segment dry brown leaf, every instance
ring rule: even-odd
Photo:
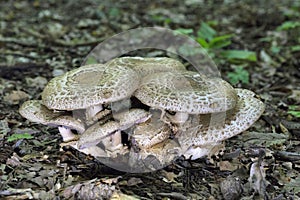
[[[237,165],[232,163],[233,162],[225,161],[220,161],[218,164],[219,167],[221,171],[233,171],[237,169],[238,167]]]
[[[142,179],[133,177],[131,178],[127,181],[127,186],[133,186],[137,185],[141,183],[143,183]]]
[[[163,180],[163,181],[169,183],[173,183],[171,182],[175,183],[178,182],[174,179],[177,178],[179,176],[172,172],[168,172],[164,170],[162,170]]]

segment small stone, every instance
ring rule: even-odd
[[[242,192],[242,187],[240,179],[237,177],[229,176],[223,181],[222,181],[220,185],[221,191],[225,200],[231,200],[240,199],[240,196]]]
[[[285,168],[290,170],[293,169],[293,165],[292,162],[285,162],[281,164],[285,167]]]
[[[52,72],[53,77],[61,76],[61,75],[65,74],[65,71],[61,69],[54,69]]]

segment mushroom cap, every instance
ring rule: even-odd
[[[108,66],[100,64],[94,64],[90,65],[87,65],[70,71],[61,76],[53,78],[46,86],[42,94],[42,100],[44,105],[51,109],[64,110],[84,109],[94,105],[97,105],[117,101],[130,96],[138,87],[140,79],[138,74],[133,70],[127,67],[121,66]]]
[[[132,136],[133,138],[133,144],[140,148],[140,149],[144,149],[149,148],[157,144],[162,142],[168,138],[171,134],[171,130],[169,126],[168,125],[161,122],[148,122],[150,123],[146,123],[138,124],[135,128]]]
[[[177,60],[171,58],[165,57],[143,58],[145,57],[119,57],[121,58],[116,58],[105,64],[107,65],[111,65],[115,66],[116,65],[121,66],[125,66],[130,68],[133,69],[139,73],[142,77],[147,75],[150,74],[158,72],[171,71],[186,70],[184,65],[180,62]]]
[[[165,139],[165,140],[152,146],[149,148],[142,149],[138,152],[139,158],[140,159],[144,159],[144,160],[148,157],[146,156],[155,156],[155,158],[159,161],[162,166],[170,164],[175,159],[180,156],[181,156],[180,146],[175,140],[169,139]],[[149,164],[149,166],[152,166],[153,163],[146,163],[148,162],[143,161],[147,164]],[[154,166],[153,165],[154,169],[159,168]]]
[[[74,118],[73,117],[62,112],[55,112],[51,110],[49,110],[46,106],[42,105],[42,104],[41,100],[30,100],[23,103],[19,110],[19,112],[22,116],[30,121],[47,125],[58,126],[65,126],[78,131],[80,133],[84,132],[85,128],[85,127],[84,123]]]
[[[79,149],[82,149],[97,145],[102,140],[107,137],[111,134],[119,130],[120,124],[117,122],[113,121],[109,121],[104,124],[96,123],[90,127],[81,135],[79,140],[77,144]]]
[[[129,109],[129,110],[118,113],[113,114],[113,116],[115,120],[119,121],[120,125],[120,130],[124,130],[127,129],[136,124],[142,123],[148,120],[151,116],[151,114],[143,109],[133,108],[134,109]]]
[[[189,144],[189,145],[193,144],[196,146],[216,144],[222,141],[232,137],[246,130],[261,116],[264,111],[265,107],[264,103],[254,97],[254,92],[244,89],[235,89],[238,96],[238,100],[236,106],[232,109],[224,113],[219,113],[194,116],[198,117],[199,123],[202,125],[199,129],[195,130],[191,128],[190,130],[186,130],[180,135],[178,139],[182,145]]]
[[[140,86],[135,93],[135,96],[143,103],[153,108],[161,109],[192,114],[201,114],[218,112],[222,112],[233,108],[236,104],[237,95],[235,91],[231,85],[225,81],[219,78],[208,78],[202,74],[191,71],[179,71],[175,72],[162,72],[149,75],[143,78]]]

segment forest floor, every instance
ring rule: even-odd
[[[53,0],[16,1],[8,0],[0,2],[0,152],[0,199],[7,199],[66,199],[107,198],[112,192],[117,199],[134,199],[223,199],[300,199],[300,37],[300,1],[249,1],[199,1],[189,0],[181,1],[171,0],[128,3],[131,1],[57,1]],[[60,149],[61,138],[55,128],[32,123],[20,116],[18,109],[23,102],[29,99],[40,99],[41,92],[51,78],[80,66],[86,56],[99,43],[115,34],[134,28],[160,26],[181,32],[200,41],[205,41],[206,48],[216,61],[224,79],[236,86],[253,90],[266,105],[266,110],[259,120],[249,129],[243,133],[226,141],[223,152],[215,156],[192,160],[178,159],[165,168],[151,173],[135,174],[120,172],[105,166],[91,156],[87,156],[71,148]],[[232,189],[226,193],[224,183]]]

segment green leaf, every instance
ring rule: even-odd
[[[221,56],[229,60],[230,61],[236,61],[240,60],[245,61],[253,61],[253,62],[257,61],[256,53],[252,51],[235,50],[225,50],[220,53]]]
[[[272,53],[276,54],[280,52],[281,51],[281,47],[275,46],[271,46],[270,50],[271,50]]]
[[[169,24],[173,21],[172,20],[171,18],[165,18],[165,20],[163,21],[165,24]]]
[[[109,11],[109,16],[112,17],[116,17],[120,15],[120,10],[118,8],[114,7],[112,7]]]
[[[93,64],[99,63],[98,62],[95,57],[91,56],[88,56],[88,57],[85,63],[86,65]]]
[[[300,106],[294,105],[290,105],[288,109],[288,112],[287,113],[292,115],[298,118],[300,118]]]
[[[215,37],[209,42],[209,47],[212,48],[219,49],[230,45],[231,44],[231,40],[229,39],[231,39],[233,35],[232,34],[228,34],[226,35]]]
[[[300,118],[300,111],[288,111],[288,114],[290,114],[298,118]]]
[[[292,46],[291,49],[292,52],[299,51],[300,51],[300,45],[294,45],[296,46]]]
[[[285,22],[279,26],[278,26],[276,30],[278,31],[287,30],[293,29],[297,27],[300,27],[300,22],[296,21],[287,21]]]
[[[213,39],[216,34],[216,31],[206,23],[204,22],[202,22],[200,28],[197,33],[197,36],[204,39],[209,41]]]
[[[241,83],[248,84],[249,82],[249,72],[246,70],[245,70],[243,66],[239,66],[235,68],[233,72],[229,72],[227,75],[228,78],[230,83],[234,85],[238,83],[239,82],[243,82]]]
[[[175,32],[177,33],[186,35],[191,36],[193,33],[193,29],[189,29],[179,28],[180,29],[176,29]]]
[[[21,139],[30,139],[34,138],[33,136],[27,133],[20,134],[14,133],[16,134],[13,134],[7,138],[7,141],[10,142]]]
[[[208,49],[209,48],[209,44],[207,43],[205,39],[201,38],[198,38],[196,39],[197,41],[203,48]]]

